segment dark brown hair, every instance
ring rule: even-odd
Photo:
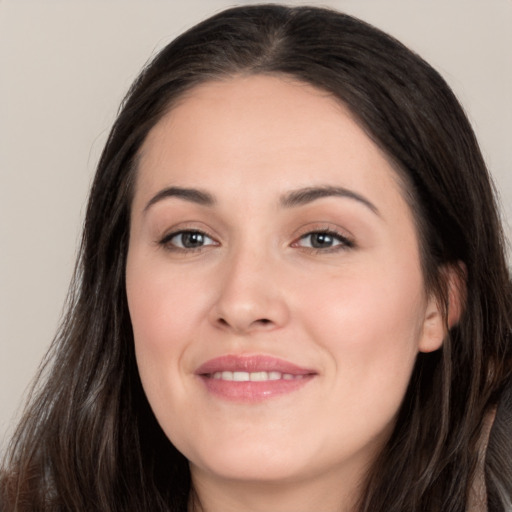
[[[463,512],[477,463],[483,419],[498,400],[512,373],[512,291],[504,254],[504,242],[489,176],[469,122],[452,92],[437,72],[396,40],[360,20],[327,9],[262,5],[228,9],[190,29],[162,50],[143,71],[128,93],[101,157],[89,199],[79,261],[68,301],[68,312],[48,356],[24,418],[11,445],[10,456],[3,468],[1,492],[5,510],[28,511],[95,510],[108,511],[149,510],[154,511],[185,511],[191,490],[187,460],[171,445],[156,422],[141,387],[135,361],[131,325],[127,308],[124,277],[129,231],[129,217],[138,152],[149,131],[184,93],[200,83],[242,74],[267,74],[292,77],[327,91],[346,105],[367,133],[394,162],[417,220],[426,284],[447,308],[446,268],[457,268],[465,285],[463,315],[438,352],[419,355],[392,435],[369,474],[363,488],[360,512]],[[486,468],[494,512],[512,495],[512,468],[505,462],[501,467],[493,455],[506,450],[512,431],[505,426],[505,437],[491,436]]]

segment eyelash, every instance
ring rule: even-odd
[[[168,250],[174,252],[194,252],[202,250],[206,247],[212,245],[218,245],[218,243],[209,235],[203,231],[195,229],[183,229],[178,231],[173,232],[166,235],[159,241],[159,245],[163,246]],[[203,245],[195,247],[180,247],[170,242],[174,239],[179,236],[183,237],[185,235],[198,235],[204,238],[207,238],[213,241],[215,243]],[[183,245],[183,240],[181,242]]]
[[[305,233],[291,243],[291,247],[296,247],[311,253],[329,253],[341,251],[356,247],[353,241],[335,230],[329,229],[316,229]],[[158,243],[169,251],[187,253],[200,251],[209,246],[219,246],[218,242],[204,231],[193,229],[182,229],[165,235]],[[213,243],[204,244],[194,247],[181,247],[170,242],[175,238],[187,235],[194,235],[211,240]],[[336,245],[328,247],[300,246],[299,242],[313,236],[319,236],[321,235],[332,239],[334,243],[338,242]],[[183,237],[180,242],[183,246]]]
[[[352,240],[333,229],[315,229],[317,230],[310,231],[300,236],[296,241],[292,243],[292,247],[297,247],[300,241],[312,236],[319,235],[330,237],[335,242],[340,242],[333,246],[323,248],[310,246],[302,247],[302,249],[312,253],[329,253],[347,250],[355,247],[353,240]]]

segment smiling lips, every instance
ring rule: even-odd
[[[302,368],[287,361],[269,356],[242,356],[228,355],[209,360],[198,368],[195,373],[200,377],[209,392],[221,398],[234,401],[249,402],[258,402],[276,396],[295,391],[303,386],[315,376],[316,372],[309,369]]]

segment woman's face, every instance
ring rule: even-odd
[[[154,127],[142,148],[133,201],[126,281],[139,372],[149,401],[165,434],[190,461],[194,478],[292,482],[321,476],[352,479],[360,475],[390,434],[418,352],[436,350],[442,342],[442,322],[435,302],[425,292],[414,220],[389,161],[342,106],[326,93],[305,84],[275,77],[252,76],[207,83],[194,89]]]

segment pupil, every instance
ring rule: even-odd
[[[190,248],[196,247],[202,245],[204,241],[204,238],[202,234],[198,232],[191,232],[187,233],[182,234],[182,241],[184,246]]]
[[[311,240],[312,247],[316,248],[320,248],[328,246],[331,246],[333,242],[333,239],[331,235],[323,233],[317,233],[312,235],[312,242]]]

